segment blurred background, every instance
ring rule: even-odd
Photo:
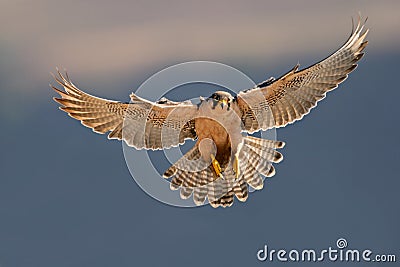
[[[400,234],[399,193],[400,128],[397,117],[400,92],[396,80],[400,55],[400,1],[394,1],[225,1],[15,1],[1,0],[0,5],[0,246],[0,266],[215,266],[253,266],[265,264],[257,261],[256,252],[266,244],[271,248],[297,249],[334,247],[338,238],[346,238],[350,248],[369,249],[377,253],[396,253],[399,262]],[[358,12],[369,17],[367,25],[371,29],[368,39],[370,43],[358,68],[340,88],[333,92],[300,122],[278,130],[278,139],[285,141],[284,161],[277,166],[277,176],[267,181],[264,190],[251,194],[246,204],[236,202],[232,208],[215,210],[208,206],[194,209],[176,208],[162,204],[148,196],[133,181],[125,163],[120,143],[91,132],[59,110],[52,98],[55,94],[48,86],[56,67],[67,68],[71,77],[79,87],[97,96],[124,101],[151,75],[173,64],[196,60],[216,61],[236,67],[257,82],[273,76],[278,77],[299,62],[304,67],[319,61],[341,46],[351,32],[351,17],[357,18]],[[325,262],[325,266],[337,266],[342,263]]]

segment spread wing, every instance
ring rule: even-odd
[[[239,109],[238,113],[241,117],[245,130],[251,133],[261,129],[264,130],[275,127],[283,127],[300,119],[318,104],[316,103],[325,97],[327,92],[332,90],[347,78],[348,74],[356,68],[358,62],[363,55],[362,51],[366,46],[368,42],[364,41],[369,29],[363,31],[365,22],[361,26],[360,19],[357,25],[344,45],[329,57],[305,69],[298,71],[299,64],[290,71],[276,80],[272,78],[258,85],[254,88],[246,91],[241,92],[236,96],[237,106]]]
[[[164,99],[156,103],[151,102],[141,98],[132,93],[130,103],[123,103],[99,98],[88,94],[82,91],[75,86],[67,75],[62,75],[58,70],[58,76],[54,79],[65,89],[62,91],[53,86],[51,87],[62,97],[53,99],[63,106],[59,108],[66,112],[72,117],[81,121],[82,124],[90,128],[95,132],[103,134],[109,132],[108,138],[123,140],[130,146],[140,149],[163,149],[178,145],[183,143],[185,139],[196,139],[194,117],[197,111],[197,106],[186,102],[173,102]]]

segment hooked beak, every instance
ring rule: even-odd
[[[223,99],[218,102],[221,104],[221,108],[225,108],[223,107],[228,106],[228,111],[230,107],[230,102],[229,104],[227,99]]]

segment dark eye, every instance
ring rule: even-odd
[[[216,100],[220,100],[220,96],[218,95],[216,95],[215,98]]]

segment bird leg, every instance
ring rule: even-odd
[[[212,166],[217,176],[222,178],[223,177],[222,174],[222,170],[219,163],[216,159],[214,155],[212,154],[211,153],[212,165]]]
[[[239,160],[237,155],[235,155],[233,163],[233,169],[235,173],[235,178],[237,179],[239,176],[240,175]]]

